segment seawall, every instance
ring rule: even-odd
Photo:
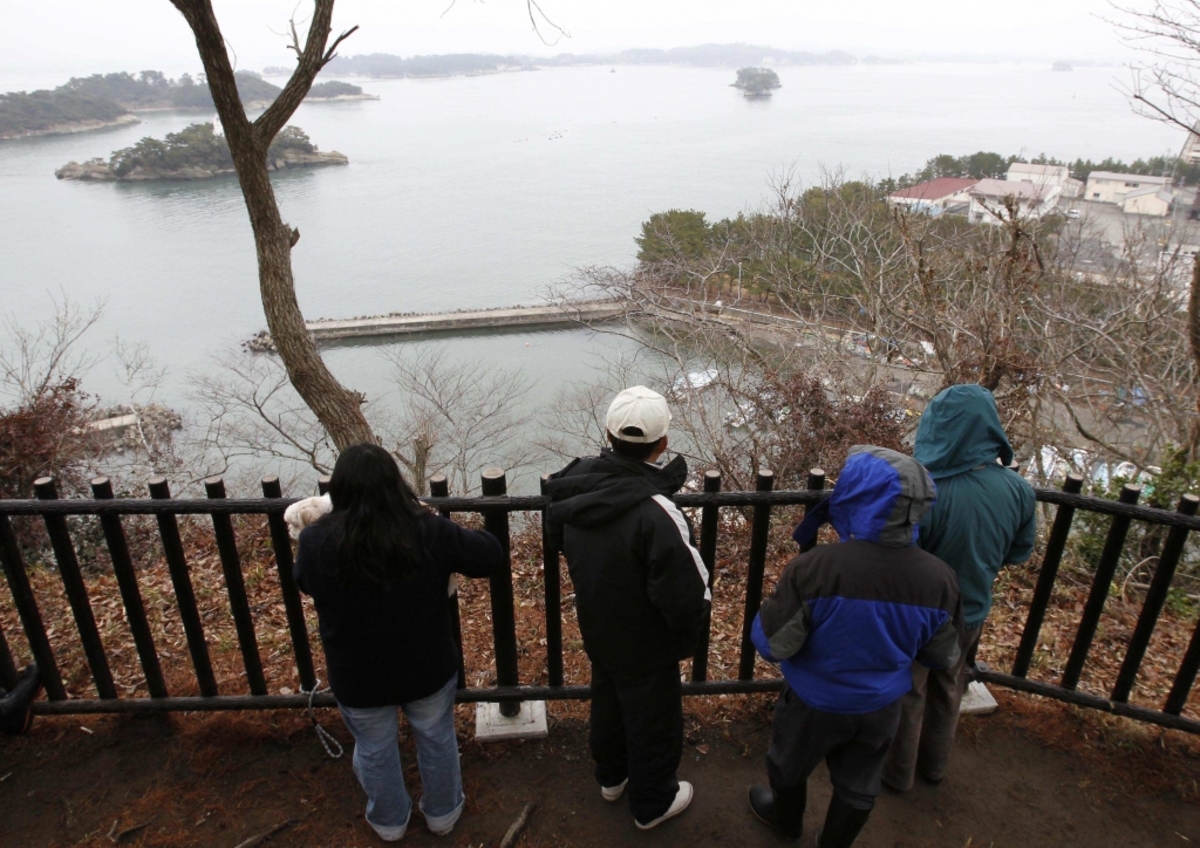
[[[610,301],[596,301],[563,306],[534,306],[441,313],[368,317],[343,320],[318,320],[306,322],[306,327],[317,342],[370,337],[383,337],[438,333],[450,333],[468,330],[522,327],[543,328],[572,326],[580,323],[617,319],[625,314],[625,305]],[[274,349],[269,337],[264,331],[246,344],[249,348],[257,351]]]

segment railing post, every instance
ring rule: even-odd
[[[447,598],[447,603],[451,626],[451,632],[458,651],[458,679],[457,688],[462,689],[466,687],[465,668],[459,598],[457,590]],[[444,475],[438,474],[429,479],[430,495],[434,497],[449,497],[448,479]],[[450,518],[450,512],[446,510],[439,510],[439,514],[446,518]]]
[[[547,509],[543,508],[541,515],[544,590],[546,622],[547,672],[549,686],[562,686],[564,680],[562,640],[560,550],[551,545],[547,531]],[[543,475],[540,480],[541,495],[545,495],[549,475]]]
[[[321,496],[328,494],[331,477],[328,475],[322,475],[318,477],[318,492]]]
[[[2,626],[0,626],[0,687],[10,690],[16,687],[18,680],[18,673],[13,656]]]
[[[711,594],[714,585],[715,569],[715,557],[719,516],[719,506],[706,504],[701,509],[701,521],[699,545],[699,552],[708,572],[708,588]],[[708,656],[711,634],[711,605],[704,613],[692,666],[692,681],[699,682],[707,681],[708,663]],[[721,491],[722,478],[720,470],[710,469],[704,475],[703,492],[714,493]]]
[[[1180,715],[1188,700],[1193,685],[1200,670],[1200,621],[1198,621],[1181,665],[1168,696],[1163,712],[1176,716]]]
[[[1111,695],[1111,700],[1123,702],[1128,700],[1147,647],[1164,604],[1179,561],[1188,538],[1189,529],[1185,527],[1172,527],[1165,541],[1136,626]],[[1200,500],[1196,495],[1184,494],[1178,504],[1177,513],[1187,516],[1196,515]]]
[[[1068,690],[1074,690],[1077,686],[1110,589],[1132,519],[1126,515],[1114,515],[1102,552],[1096,567],[1096,572],[1090,593],[1086,603],[1074,644],[1064,671],[1061,685]],[[1122,488],[1118,501],[1125,504],[1136,504],[1141,492],[1141,486],[1127,483]]]
[[[116,699],[118,696],[82,576],[65,516],[46,514],[44,519],[66,594],[71,607],[98,694],[101,699]],[[34,481],[35,496],[40,500],[57,500],[56,485],[51,477],[42,477]]]
[[[146,679],[148,691],[153,698],[168,697],[168,692],[162,673],[160,664],[121,519],[118,515],[101,515],[99,518],[133,638]],[[92,497],[97,500],[112,500],[115,494],[108,477],[99,477],[91,481]]]
[[[29,582],[23,557],[8,515],[0,515],[0,557],[8,584],[20,617],[24,631],[49,699],[59,701],[67,698],[57,663],[48,639],[42,618]]]
[[[155,514],[167,564],[201,695],[205,697],[215,697],[219,694],[190,577],[189,570],[175,514],[164,512]],[[151,499],[162,500],[171,500],[171,495],[168,482],[164,477],[154,477],[147,483]]]
[[[518,658],[516,641],[509,530],[509,514],[505,511],[489,511],[484,514],[485,528],[500,541],[504,552],[504,562],[502,568],[492,576],[490,581],[491,589],[490,594],[497,678],[498,686],[519,686]],[[499,497],[506,495],[506,483],[505,472],[498,468],[487,468],[482,475],[482,496],[487,497]],[[505,702],[500,704],[500,714],[511,719],[520,713],[520,704],[516,702]]]
[[[1030,604],[1029,611],[1013,666],[1012,675],[1018,677],[1026,677],[1040,636],[1040,632],[1055,585],[1058,571],[1069,535],[1076,508],[1070,505],[1062,504],[1057,507],[1054,521],[1049,534],[1038,579]],[[1062,492],[1069,494],[1079,494],[1084,481],[1082,475],[1070,474],[1063,483]]]
[[[739,680],[753,680],[755,660],[755,651],[751,638],[753,621],[761,606],[766,553],[769,534],[771,510],[770,504],[756,504],[753,509],[751,539],[748,563],[745,602],[739,668]],[[772,471],[763,469],[756,476],[756,492],[769,492],[773,490],[774,476]]]
[[[814,468],[809,471],[807,479],[807,489],[810,491],[820,491],[825,489],[826,479],[826,474],[824,470],[820,468]],[[800,552],[802,553],[812,549],[817,543],[816,536],[814,539],[805,545],[801,546]],[[807,510],[812,507],[806,507],[805,514],[807,514]]]
[[[227,514],[214,512],[211,516],[225,583],[251,694],[256,695],[267,695],[267,690],[246,590],[231,517]],[[211,477],[204,480],[206,495],[210,500],[224,500],[226,496],[223,480],[219,477]]]
[[[302,689],[311,692],[316,685],[316,680],[303,606],[293,573],[294,563],[290,538],[282,510],[267,513],[267,517],[278,576],[291,638],[296,666]],[[261,484],[264,498],[275,499],[282,498],[281,483],[276,475],[262,477]]]

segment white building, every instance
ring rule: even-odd
[[[1171,177],[1154,176],[1097,171],[1089,173],[1085,195],[1087,200],[1122,205],[1129,194],[1140,189],[1152,187],[1157,191],[1168,189],[1171,183]]]
[[[1069,169],[1065,166],[1035,164],[1016,162],[1009,167],[1006,176],[1006,181],[1027,181],[1037,186],[1058,186],[1062,191],[1062,196],[1071,198],[1078,197],[1082,194],[1084,185],[1082,181],[1070,177]]]
[[[1122,204],[1123,211],[1128,214],[1137,214],[1163,217],[1170,214],[1174,201],[1173,195],[1169,189],[1151,185],[1128,192]]]
[[[1186,164],[1191,165],[1200,164],[1200,125],[1199,120],[1188,135],[1181,152],[1180,157]]]
[[[1063,190],[1060,186],[1037,185],[1026,180],[1016,181],[985,179],[980,181],[969,191],[970,203],[968,214],[970,222],[998,224],[1009,219],[1009,200],[1015,203],[1017,217],[1038,219],[1056,207]]]
[[[939,215],[956,206],[966,206],[969,202],[968,190],[980,181],[973,178],[954,178],[945,177],[929,180],[889,194],[887,199],[889,204],[895,207],[903,207],[915,212],[919,211],[934,215]]]

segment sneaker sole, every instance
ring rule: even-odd
[[[611,803],[619,800],[622,796],[628,782],[628,778],[620,784],[614,787],[601,787],[602,798],[606,801]]]

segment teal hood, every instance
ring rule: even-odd
[[[929,403],[920,420],[914,446],[914,458],[925,466],[934,480],[950,477],[984,464],[995,463],[998,458],[1005,467],[1013,461],[1013,450],[1001,425],[995,401],[990,391],[976,384],[953,386],[942,391]]]

